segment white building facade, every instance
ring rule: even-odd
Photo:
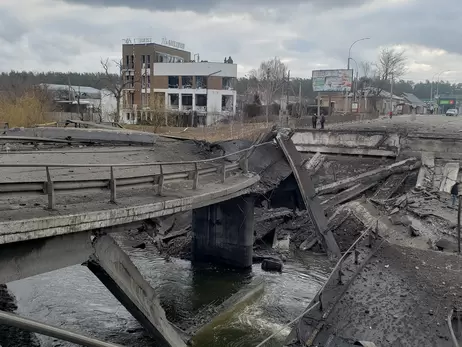
[[[235,80],[237,77],[237,65],[228,63],[200,62],[191,62],[187,63],[153,63],[153,80],[151,85],[142,89],[142,93],[149,94],[151,87],[156,99],[161,101],[166,109],[182,112],[191,112],[198,115],[202,120],[201,125],[211,125],[227,117],[233,116],[236,111],[236,100],[237,96],[234,88]]]

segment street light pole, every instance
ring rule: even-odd
[[[438,96],[438,100],[440,99],[439,96],[439,79],[441,75],[441,74],[451,71],[449,70],[444,70],[446,71],[442,71],[437,74],[436,94]],[[438,104],[438,113],[440,108]]]
[[[352,43],[349,49],[349,53],[348,57],[347,68],[349,71],[350,65],[351,51],[353,46],[358,42],[366,40],[368,40],[371,38],[367,37],[366,38],[362,38],[357,40]]]
[[[358,42],[371,39],[369,37],[365,37],[357,40],[353,42],[350,46],[348,55],[347,68],[349,71],[350,67],[351,51],[353,46]],[[348,94],[349,93],[345,92],[345,112],[348,108]]]

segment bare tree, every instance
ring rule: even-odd
[[[275,99],[276,96],[281,95],[284,86],[286,82],[287,66],[276,56],[275,58],[261,63],[259,68],[255,69],[250,72],[250,81],[255,83],[254,87],[257,93],[262,96],[266,103],[266,121],[269,122],[269,107]]]
[[[407,71],[407,58],[404,51],[398,51],[394,49],[385,48],[380,51],[377,63],[370,64],[375,67],[374,74],[369,78],[371,87],[372,103],[375,111],[377,111],[377,101],[382,92],[390,83],[391,78],[398,79],[404,75]]]
[[[120,103],[122,99],[124,91],[127,86],[131,85],[136,82],[135,80],[125,79],[122,70],[122,65],[121,61],[113,60],[112,63],[118,68],[119,72],[118,74],[114,74],[110,72],[111,68],[111,62],[107,59],[101,59],[101,65],[103,69],[103,77],[101,77],[101,81],[103,85],[103,87],[110,91],[111,94],[115,97],[117,105],[116,106],[116,114],[114,120],[115,122],[119,122],[120,118]]]

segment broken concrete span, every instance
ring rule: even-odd
[[[328,194],[336,193],[344,189],[347,189],[361,183],[366,183],[381,180],[391,175],[404,172],[408,172],[419,168],[421,164],[420,160],[414,158],[410,158],[399,162],[383,167],[352,177],[320,187],[316,189],[317,194],[321,195]]]
[[[93,239],[93,245],[95,250],[94,254],[87,263],[88,268],[95,274],[108,289],[122,304],[141,324],[160,346],[182,347],[186,347],[186,344],[167,319],[154,290],[144,278],[128,256],[116,243],[109,235],[103,235]]]

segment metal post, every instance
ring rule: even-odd
[[[301,80],[299,82],[299,116],[302,117],[302,95]]]
[[[342,280],[342,276],[343,274],[341,269],[342,263],[340,263],[338,269],[338,280],[337,284],[340,285],[344,284],[343,283]]]
[[[243,159],[242,157],[241,164],[241,169],[242,169],[244,173],[248,173],[249,171],[249,166],[248,153],[246,153],[244,157]]]
[[[121,347],[123,346],[96,340],[86,336],[56,327],[18,316],[14,314],[0,311],[0,323],[6,325],[11,326],[31,332],[41,334],[87,347]]]
[[[358,265],[359,263],[359,252],[357,248],[357,243],[354,248],[354,261],[355,265]]]
[[[194,162],[195,169],[194,174],[193,189],[196,190],[198,188],[199,176],[198,166],[197,161],[195,164]]]
[[[458,215],[457,224],[458,242],[458,253],[460,256],[461,252],[461,227],[460,229],[461,223],[461,204],[462,196],[459,196],[458,199]]]
[[[225,183],[226,177],[226,161],[224,161],[222,167],[222,183]]]
[[[289,99],[290,101],[289,95],[290,79],[290,69],[288,72],[287,83],[286,100],[286,112],[287,118],[288,120],[289,110],[288,108],[289,104]]]
[[[163,192],[164,176],[163,167],[164,166],[160,165],[160,174],[158,186],[158,195],[161,196]]]
[[[114,169],[111,165],[110,170],[110,185],[111,195],[110,202],[112,203],[116,203],[117,196],[116,191],[116,181],[114,173]]]
[[[55,199],[54,184],[52,180],[50,172],[49,167],[46,167],[47,182],[47,186],[48,204],[48,208],[49,210],[53,210],[55,205]]]
[[[317,101],[317,114],[318,118],[320,117],[321,103],[321,94],[322,93],[318,92]]]
[[[394,113],[393,112],[393,73],[391,73],[390,76],[391,77],[390,80],[391,85],[390,90],[390,112]]]

